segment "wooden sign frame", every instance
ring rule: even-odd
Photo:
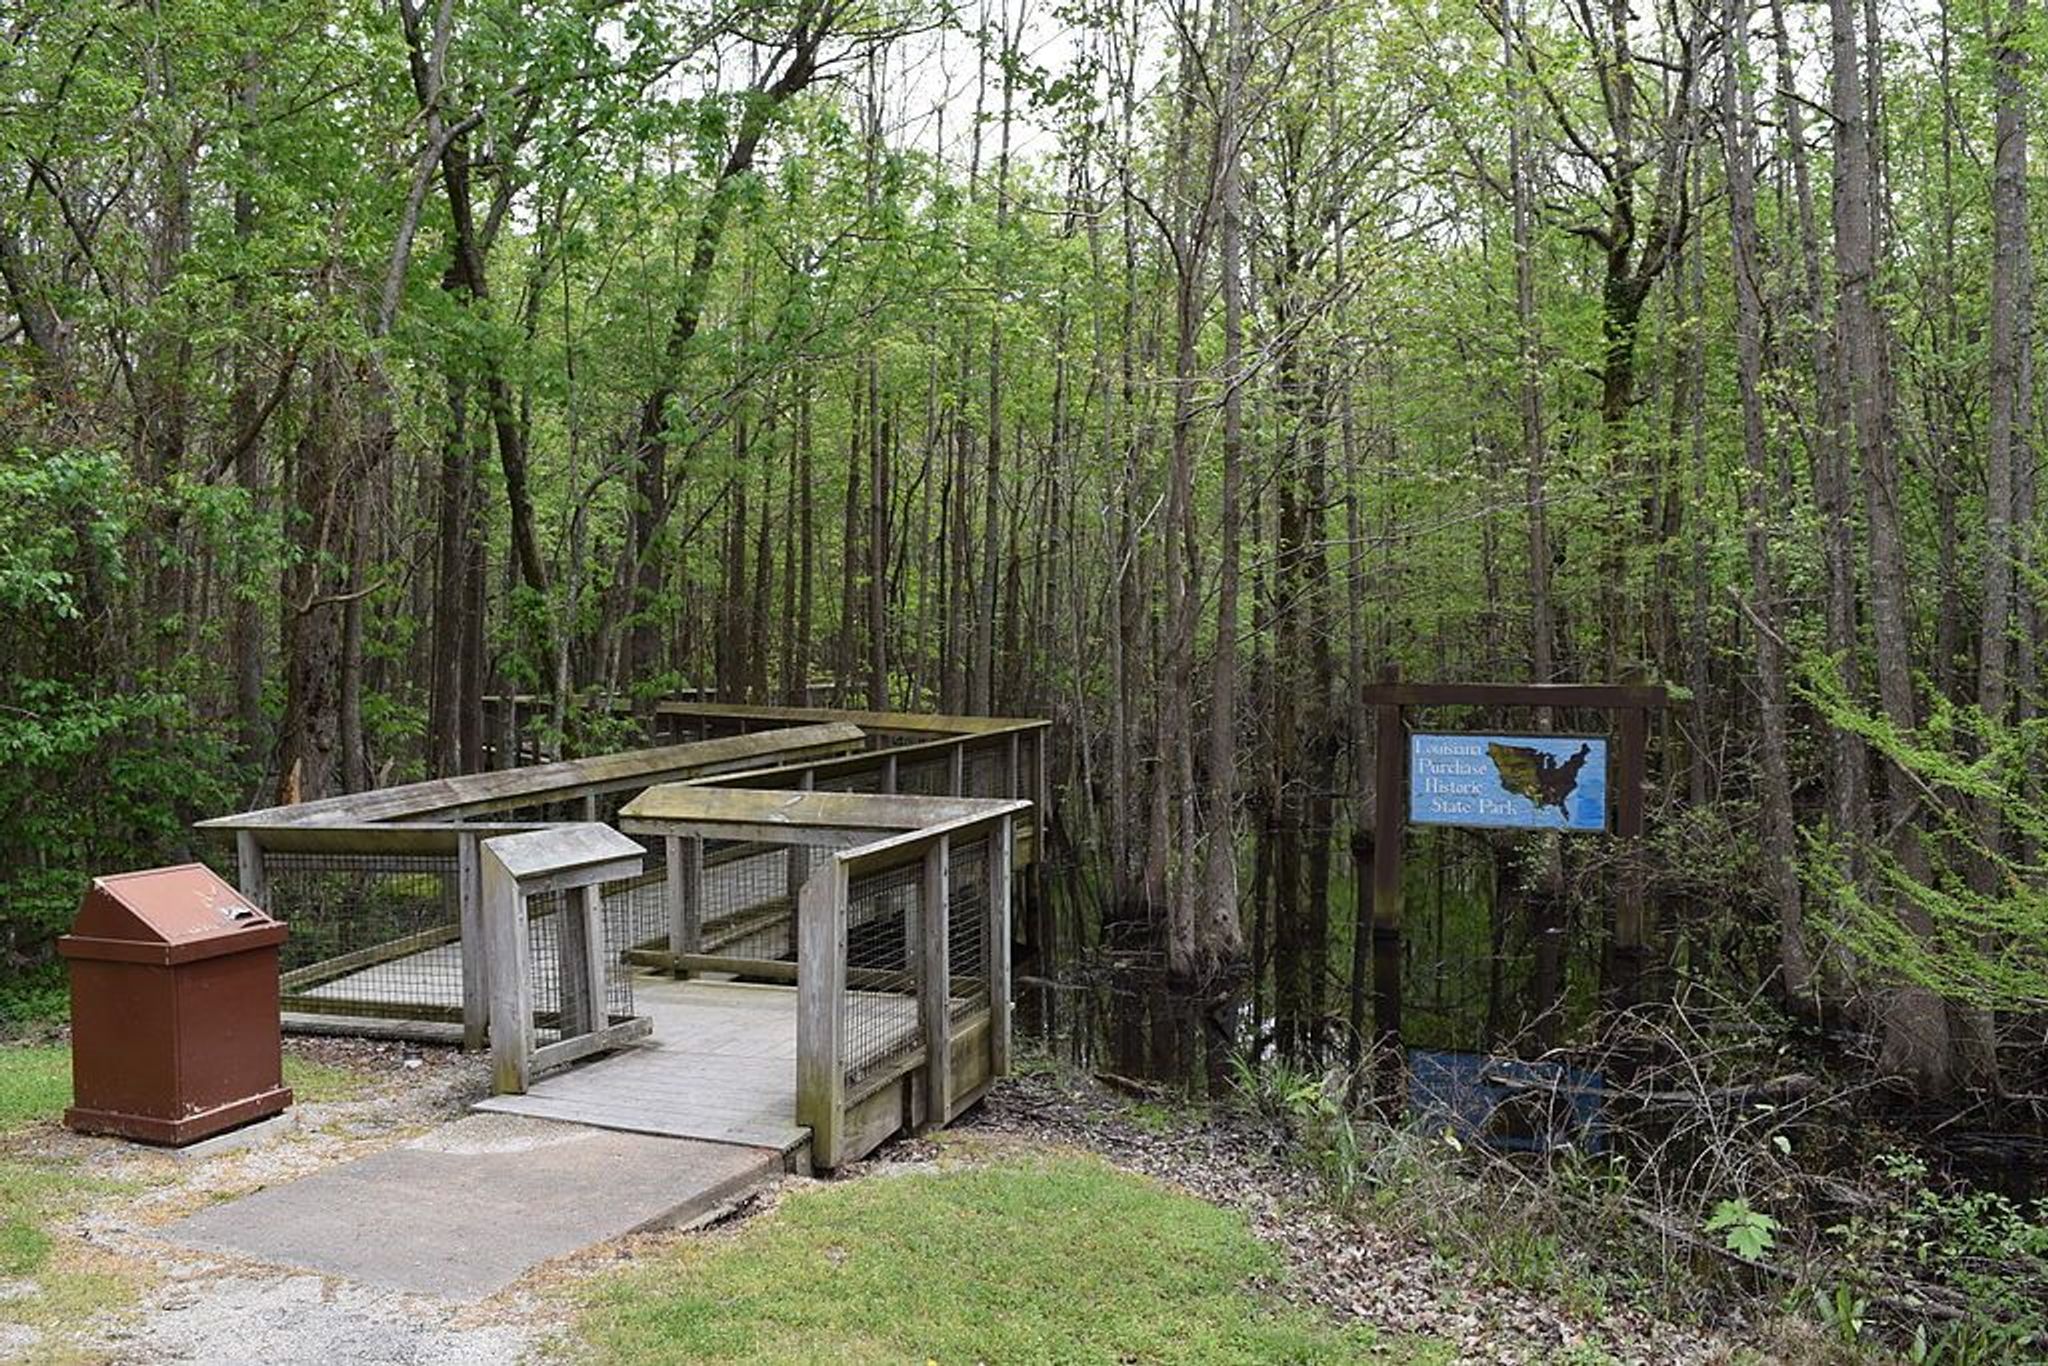
[[[1492,709],[1520,708],[1603,710],[1615,717],[1614,770],[1609,776],[1613,836],[1634,840],[1643,834],[1648,712],[1671,704],[1665,686],[1645,683],[1595,684],[1409,683],[1390,672],[1384,681],[1362,688],[1362,702],[1376,710],[1375,842],[1372,875],[1372,931],[1374,966],[1374,1026],[1387,1066],[1399,1068],[1402,1006],[1401,943],[1404,890],[1402,863],[1407,811],[1408,750],[1403,713],[1413,707],[1466,706]],[[1639,872],[1627,867],[1614,913],[1607,978],[1610,999],[1625,1005],[1632,1002],[1644,947],[1643,895]]]

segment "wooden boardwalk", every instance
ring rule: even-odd
[[[670,979],[646,973],[634,982],[636,1012],[652,1018],[654,1034],[642,1043],[536,1081],[525,1094],[496,1096],[479,1103],[479,1110],[575,1122],[595,1127],[774,1148],[793,1161],[809,1141],[809,1131],[796,1123],[797,991],[788,987]]]

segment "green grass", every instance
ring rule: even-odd
[[[368,1086],[368,1079],[356,1071],[306,1059],[288,1052],[284,1058],[283,1076],[286,1085],[292,1089],[295,1102],[305,1103],[349,1100],[359,1095]]]
[[[1364,1328],[1337,1328],[1315,1314],[1279,1303],[1259,1287],[1283,1273],[1278,1257],[1254,1238],[1242,1217],[1083,1157],[1030,1156],[914,1174],[875,1177],[793,1193],[775,1212],[722,1241],[692,1241],[629,1273],[601,1282],[578,1325],[592,1356],[603,1361],[1046,1363],[1442,1361],[1448,1353],[1431,1343],[1386,1340]]]
[[[95,1359],[72,1351],[66,1346],[70,1335],[102,1311],[117,1310],[133,1301],[146,1274],[76,1240],[55,1238],[50,1230],[95,1202],[137,1191],[136,1184],[83,1175],[70,1163],[0,1159],[0,1281],[18,1282],[27,1291],[0,1298],[0,1325],[29,1327],[38,1335],[38,1347],[29,1359],[61,1361]]]
[[[23,1277],[41,1270],[49,1257],[52,1243],[45,1227],[53,1220],[76,1211],[95,1193],[116,1188],[115,1184],[82,1176],[65,1164],[0,1158],[0,1277]],[[64,1047],[0,1046],[0,1136],[57,1117],[71,1098],[70,1050]]]
[[[88,1197],[101,1190],[113,1188],[110,1183],[84,1178],[57,1164],[22,1162],[0,1159],[0,1277],[26,1276],[41,1270],[50,1253],[51,1241],[45,1226],[55,1219],[76,1211]]]
[[[70,1053],[68,1047],[0,1045],[0,1135],[60,1114],[71,1098]]]
[[[56,1121],[71,1100],[70,1050],[63,1046],[0,1045],[0,1135],[43,1121]],[[284,1058],[284,1079],[299,1102],[316,1102],[352,1099],[368,1084],[360,1073],[288,1054]]]

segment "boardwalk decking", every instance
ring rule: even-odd
[[[477,1105],[481,1110],[571,1121],[596,1127],[769,1147],[793,1156],[808,1141],[809,1131],[795,1123],[797,993],[793,988],[698,981],[677,982],[649,974],[635,980],[635,1011],[653,1018],[654,1034],[642,1043],[535,1082],[525,1095],[495,1096]]]
[[[593,1127],[775,1148],[797,1165],[811,1132],[796,1122],[797,990],[793,987],[696,980],[680,982],[648,973],[635,982],[636,1011],[653,1019],[653,1034],[645,1041],[536,1081],[523,1095],[493,1096],[474,1107],[484,1111],[574,1122]],[[916,997],[858,993],[875,1019],[864,1035],[863,1061],[898,1055],[918,1036]]]

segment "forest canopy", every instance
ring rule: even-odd
[[[1996,1081],[2048,999],[2042,849],[2044,568],[2033,291],[2041,14],[2028,4],[1567,0],[1086,0],[1066,5],[657,0],[20,1],[0,23],[0,973],[37,974],[89,873],[188,852],[188,822],[225,809],[484,767],[507,740],[485,733],[487,695],[533,694],[533,739],[550,754],[627,744],[621,711],[670,694],[1054,717],[1057,834],[1076,942],[1138,951],[1210,1002],[1226,1037],[1312,1058],[1364,1033],[1373,762],[1361,687],[1380,676],[1528,682],[1660,680],[1677,700],[1654,727],[1644,874],[1659,960],[1866,1032],[1875,1070],[1931,1094]],[[1545,924],[1597,939],[1623,862],[1611,845],[1538,839],[1484,845],[1536,967]]]

